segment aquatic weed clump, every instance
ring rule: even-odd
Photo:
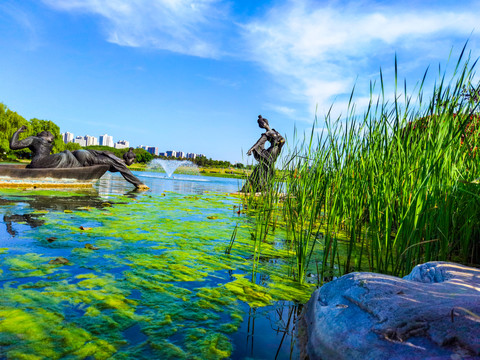
[[[333,120],[327,113],[324,128],[318,129],[315,123],[309,136],[292,147],[276,180],[284,185],[284,196],[270,201],[274,194],[263,194],[267,198],[260,206],[258,229],[265,229],[274,222],[272,213],[281,212],[286,220],[285,229],[293,251],[292,276],[302,284],[307,282],[308,274],[315,273],[319,284],[347,272],[364,270],[401,276],[409,272],[417,264],[434,260],[442,260],[478,265],[480,261],[480,220],[479,155],[478,150],[480,135],[478,97],[466,96],[465,89],[479,89],[475,79],[476,62],[465,61],[463,50],[450,81],[446,80],[447,74],[443,73],[430,91],[424,87],[427,73],[417,85],[412,96],[408,94],[406,80],[402,89],[397,88],[397,73],[395,72],[395,91],[391,101],[386,97],[382,74],[380,74],[379,95],[375,95],[375,84],[371,83],[369,104],[362,114],[358,114],[351,94],[349,105],[343,116]]]
[[[309,287],[299,287],[288,279],[288,251],[273,243],[264,245],[265,253],[277,261],[260,261],[257,271],[263,277],[260,284],[250,282],[252,263],[252,242],[249,235],[250,225],[232,211],[237,200],[227,195],[211,193],[200,196],[188,196],[172,193],[159,196],[146,194],[133,199],[123,196],[104,197],[98,207],[83,206],[66,209],[47,209],[39,211],[30,207],[21,193],[10,193],[16,197],[4,211],[21,215],[19,222],[12,222],[11,240],[0,252],[0,344],[0,357],[13,358],[115,358],[153,358],[216,359],[228,358],[234,350],[230,337],[240,329],[247,306],[268,306],[279,300],[306,300],[311,292]],[[225,254],[232,230],[239,221],[237,241],[229,254]],[[23,222],[24,215],[34,214],[41,224]]]

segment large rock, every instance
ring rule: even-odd
[[[300,337],[303,344],[303,358],[320,359],[480,359],[480,270],[452,263],[440,262],[429,262],[415,267],[410,274],[403,279],[391,276],[372,273],[351,273],[327,284],[315,291],[304,310],[300,325]]]

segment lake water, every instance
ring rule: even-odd
[[[136,171],[137,175],[151,190],[140,194],[119,175],[107,173],[91,190],[77,192],[0,190],[0,359],[32,358],[139,359],[165,358],[180,359],[286,359],[298,357],[295,333],[295,323],[301,309],[301,304],[313,289],[296,285],[286,276],[288,266],[281,233],[264,246],[264,255],[252,284],[252,246],[250,238],[252,220],[242,212],[240,199],[229,195],[243,186],[238,179],[180,175],[165,179],[164,174]],[[236,226],[238,231],[230,254],[225,254]]]

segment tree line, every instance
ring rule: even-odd
[[[66,150],[73,151],[83,148],[77,143],[69,143],[65,144],[61,136],[60,129],[53,121],[34,118],[27,120],[16,112],[11,110],[4,104],[0,102],[0,161],[16,161],[19,159],[31,159],[31,152],[29,149],[11,150],[9,144],[10,140],[14,133],[23,125],[27,126],[27,130],[22,135],[22,139],[29,136],[35,135],[42,131],[50,131],[54,136],[53,154]],[[204,167],[225,168],[232,167],[232,165],[229,161],[225,161],[208,159],[204,156],[193,159],[185,159],[191,161],[200,167]],[[153,155],[140,147],[133,150],[136,155],[136,161],[140,163],[147,163],[156,158],[160,156]],[[103,150],[110,151],[118,157],[122,158],[124,153],[128,151],[128,148],[124,149],[119,149],[103,146],[88,146],[84,149]],[[241,169],[246,167],[242,164],[238,163],[233,166]]]
[[[13,135],[21,126],[25,125],[28,129],[23,133],[22,138],[34,135],[42,131],[50,131],[55,137],[53,149],[54,154],[65,150],[72,150],[80,149],[80,145],[72,143],[65,144],[60,134],[60,127],[51,121],[34,118],[27,120],[16,112],[11,110],[4,104],[0,102],[0,160],[7,161],[14,161],[20,158],[28,159],[31,155],[30,149],[12,150],[10,149],[9,144],[10,140]]]
[[[16,112],[11,110],[4,104],[0,102],[0,161],[16,161],[19,159],[31,159],[31,152],[29,149],[11,150],[9,146],[10,139],[13,135],[21,126],[25,125],[27,129],[22,135],[22,139],[37,134],[42,131],[50,131],[54,136],[54,144],[52,152],[57,153],[66,150],[72,151],[82,149],[81,145],[72,142],[65,144],[61,136],[60,129],[53,121],[34,118],[27,120]],[[147,163],[153,159],[153,155],[142,149],[134,149],[137,162]],[[105,150],[109,151],[122,158],[124,153],[129,149],[118,149],[102,146],[89,146],[85,149]]]

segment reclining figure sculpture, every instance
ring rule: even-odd
[[[54,137],[52,133],[48,131],[42,131],[35,136],[31,136],[19,141],[19,135],[27,130],[26,126],[21,126],[13,135],[10,141],[10,149],[15,150],[26,148],[30,149],[32,153],[32,160],[30,164],[25,167],[30,168],[74,168],[98,165],[109,165],[108,171],[113,172],[120,172],[124,178],[138,189],[147,191],[148,187],[135,177],[127,167],[124,161],[115,156],[114,154],[107,151],[87,150],[76,150],[72,152],[66,150],[56,154],[51,154],[53,146]]]

